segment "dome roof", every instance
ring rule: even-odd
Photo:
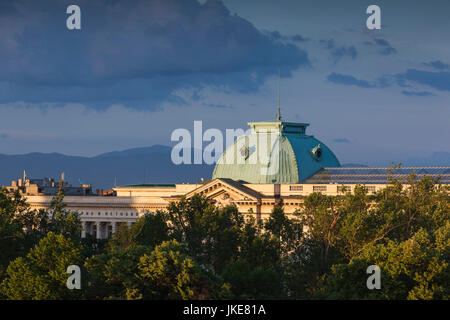
[[[297,123],[277,121],[275,122],[252,122],[248,123],[251,129],[249,134],[238,137],[234,143],[222,154],[215,167],[212,178],[226,178],[244,181],[248,183],[300,183],[324,167],[340,167],[339,161],[330,149],[324,144],[312,136],[305,134],[307,123]]]

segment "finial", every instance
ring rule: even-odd
[[[281,121],[280,103],[280,68],[278,68],[278,77],[279,75],[278,80],[278,108],[277,117],[277,121]]]

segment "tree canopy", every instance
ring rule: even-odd
[[[313,193],[303,198],[302,204],[293,215],[287,216],[281,204],[274,207],[270,216],[265,221],[257,221],[252,214],[241,214],[235,206],[217,207],[199,195],[173,203],[166,210],[144,214],[131,226],[124,225],[108,240],[80,239],[80,219],[77,213],[67,210],[64,204],[64,196],[61,192],[54,198],[48,210],[32,210],[20,194],[10,194],[5,190],[0,190],[0,297],[10,299],[273,299],[450,299],[450,220],[448,188],[429,178],[417,179],[412,175],[408,181],[391,180],[389,186],[375,193],[369,193],[365,186],[357,185],[352,192],[344,190],[336,196]],[[68,276],[66,269],[69,264],[78,264],[82,269],[83,284],[81,290],[69,290],[64,286]],[[377,265],[381,271],[381,289],[369,290],[366,285],[367,267]]]

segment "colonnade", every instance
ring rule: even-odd
[[[121,224],[125,224],[130,227],[133,223],[132,221],[125,221],[127,222],[119,221],[106,221],[98,220],[96,221],[82,221],[82,230],[81,237],[84,238],[88,235],[94,236],[97,239],[106,239],[110,237],[117,232]]]

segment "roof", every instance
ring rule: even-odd
[[[143,187],[176,187],[176,185],[174,184],[139,184],[135,185],[127,185],[115,187],[118,188],[126,188]]]
[[[251,134],[238,137],[233,145],[227,148],[218,161],[214,170],[212,178],[224,178],[243,181],[249,183],[298,183],[302,182],[324,167],[337,167],[341,164],[331,150],[324,144],[312,136],[304,134],[308,123],[274,122],[250,122]]]
[[[402,182],[405,182],[408,176],[412,173],[416,175],[418,179],[428,176],[439,180],[440,183],[445,184],[450,184],[450,167],[403,167],[396,169],[385,167],[351,167],[329,168],[326,167],[304,181],[304,183],[319,184],[384,184],[388,183],[389,178],[394,178]]]

